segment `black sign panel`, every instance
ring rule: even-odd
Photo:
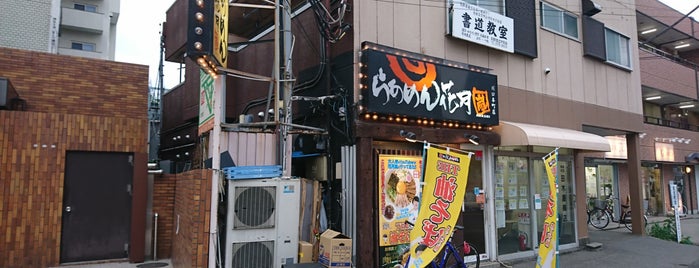
[[[497,76],[461,68],[443,65],[434,61],[384,52],[366,48],[362,53],[362,104],[364,108],[363,113],[389,115],[448,122],[454,122],[489,126],[498,125],[499,121],[497,106]]]

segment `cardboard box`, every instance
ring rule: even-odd
[[[351,267],[352,247],[352,240],[348,237],[336,231],[328,229],[320,235],[319,257],[318,262],[328,267]]]
[[[298,263],[312,263],[313,255],[313,244],[310,243],[305,241],[299,241],[299,252]]]

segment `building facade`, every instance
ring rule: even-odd
[[[655,1],[622,1],[457,0],[453,1],[338,1],[322,8],[320,3],[294,3],[290,8],[293,58],[289,61],[295,83],[290,92],[297,97],[292,104],[292,123],[320,128],[326,132],[300,132],[293,134],[292,176],[319,179],[326,194],[322,196],[327,214],[327,227],[342,231],[353,239],[353,263],[358,267],[395,267],[405,252],[406,226],[395,224],[393,212],[411,205],[387,199],[383,159],[420,159],[423,153],[423,142],[473,152],[463,210],[458,221],[468,230],[456,236],[454,242],[469,241],[477,247],[484,262],[535,257],[544,227],[545,206],[539,206],[551,195],[542,157],[555,150],[559,155],[558,205],[560,250],[582,246],[588,241],[587,210],[592,199],[616,198],[615,205],[629,203],[635,216],[669,214],[668,182],[682,183],[689,211],[696,210],[695,147],[697,115],[687,106],[697,101],[696,67],[678,60],[696,58],[688,49],[673,51],[660,47],[667,42],[660,37],[650,41],[642,35],[650,21],[670,26],[683,15]],[[186,81],[163,96],[164,115],[161,157],[177,163],[175,171],[207,167],[196,160],[211,157],[209,135],[196,139],[199,68],[184,56],[187,35],[181,19],[187,12],[187,1],[179,0],[169,9],[164,29],[167,60],[187,63]],[[274,74],[273,12],[259,8],[252,17],[246,8],[233,6],[229,10],[229,68],[263,76]],[[279,134],[275,127],[261,128],[253,125],[269,119],[272,83],[242,77],[239,72],[226,78],[225,123],[230,129]],[[694,22],[673,27],[693,41]],[[664,103],[647,99],[662,94],[680,101]],[[247,147],[242,142],[228,141],[228,149]],[[324,9],[337,11],[328,17],[320,15]],[[634,228],[634,233],[643,234],[642,228]],[[234,163],[247,162],[234,157]],[[444,97],[441,102],[430,99]]]
[[[116,28],[120,11],[120,0],[76,1],[55,0],[27,1],[8,1],[3,3],[0,22],[4,26],[0,30],[0,46],[5,47],[101,59],[114,60],[115,54]]]

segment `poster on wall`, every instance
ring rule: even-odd
[[[422,175],[423,158],[419,156],[379,155],[379,168],[378,181],[379,198],[378,203],[381,214],[379,218],[379,243],[380,267],[392,268],[404,261],[404,255],[409,249],[409,242],[411,226],[406,221],[414,222],[417,216],[419,200],[421,191],[420,182]]]

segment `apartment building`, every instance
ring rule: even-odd
[[[677,185],[680,202],[684,207],[680,214],[697,212],[697,190],[696,168],[699,145],[695,142],[699,135],[699,112],[697,74],[699,59],[699,39],[694,29],[699,26],[696,20],[669,7],[658,1],[636,1],[636,9],[639,56],[639,65],[641,73],[644,131],[641,138],[642,162],[641,174],[643,189],[644,210],[650,215],[673,215],[670,184]],[[625,180],[620,180],[619,184],[623,185]],[[609,168],[614,169],[614,163]]]
[[[93,0],[77,1],[55,0],[41,0],[37,1],[4,1],[0,10],[0,46],[12,48],[108,60],[114,60],[115,54],[116,28],[119,16],[120,0]]]

